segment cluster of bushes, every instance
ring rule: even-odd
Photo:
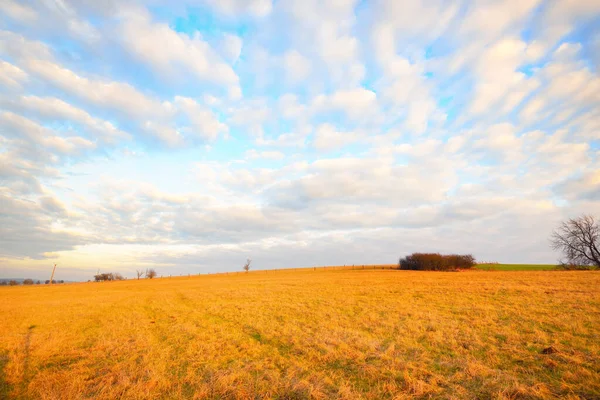
[[[102,273],[100,274],[94,275],[94,278],[96,282],[105,281],[109,281],[122,280],[126,279],[119,273]]]
[[[128,279],[119,273],[117,272],[115,273],[101,273],[94,275],[94,279],[96,282],[111,281],[116,281]],[[145,275],[146,278],[151,279],[155,278],[157,276],[157,272],[153,269],[148,269],[144,270],[136,270],[137,279]]]
[[[414,253],[399,260],[399,268],[405,270],[422,270],[445,271],[460,269],[468,269],[473,267],[476,263],[474,258],[471,254],[465,255],[460,255],[456,254],[448,255],[444,255],[437,253]]]

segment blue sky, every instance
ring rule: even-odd
[[[98,269],[133,276],[135,269],[155,267],[161,276],[239,270],[248,257],[257,269],[339,264],[391,263],[413,251],[467,252],[482,261],[552,263],[559,258],[547,245],[552,230],[561,220],[585,213],[600,215],[600,3],[596,0],[549,1],[531,0],[471,1],[382,1],[161,0],[124,2],[4,0],[0,10],[0,276],[45,278],[52,264],[58,263],[58,279],[89,279]]]

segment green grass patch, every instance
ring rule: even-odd
[[[476,269],[492,271],[543,271],[556,270],[558,266],[551,264],[479,264],[475,266]]]

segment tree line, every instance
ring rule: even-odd
[[[32,285],[36,284],[38,285],[43,283],[39,280],[34,281],[33,279],[25,279],[21,282],[17,280],[4,280],[0,281],[0,286],[16,286],[21,284],[24,285]],[[60,283],[60,284],[64,283],[64,280],[53,280],[52,283],[57,284],[55,283]],[[50,284],[50,280],[46,280],[45,279],[44,284]]]

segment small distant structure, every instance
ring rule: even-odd
[[[54,263],[53,269],[49,283],[49,284],[53,284],[53,278],[55,274],[55,272],[57,265],[58,264]]]

